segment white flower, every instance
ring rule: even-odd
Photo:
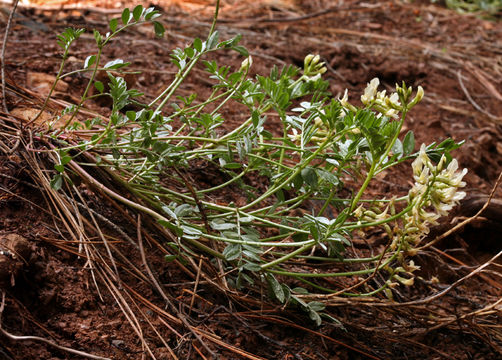
[[[424,165],[429,159],[426,153],[426,148],[425,144],[422,144],[419,153],[418,157],[413,161],[412,166],[413,171],[414,175],[419,175]]]
[[[343,95],[342,99],[339,99],[339,101],[342,106],[346,108],[348,107],[348,89],[345,89],[344,95]]]
[[[377,95],[377,89],[380,83],[379,79],[378,78],[374,78],[368,83],[363,95],[361,97],[361,102],[366,105],[369,105],[375,98],[376,93]]]
[[[353,112],[357,112],[357,108],[348,102],[348,91],[346,88],[343,96],[342,99],[338,99],[343,108],[347,109]],[[344,112],[343,116],[347,115],[346,114],[344,110],[343,114]]]
[[[450,212],[453,207],[453,204],[449,203],[445,203],[441,202],[442,203],[435,204],[435,206],[434,206],[437,211],[441,216],[445,216]]]
[[[444,155],[443,154],[437,166],[436,165],[436,169],[439,171],[442,171],[446,162],[446,156]]]
[[[414,180],[415,178],[416,183],[423,185],[427,184],[429,180],[430,176],[429,175],[429,168],[427,167],[422,167],[422,171],[417,175],[414,175]]]
[[[466,197],[466,192],[461,191],[457,191],[452,199],[452,201],[457,202],[461,200]],[[464,170],[466,170],[465,168]]]
[[[433,212],[427,212],[424,210],[423,209],[420,213],[420,220],[422,220],[433,225],[437,225],[438,224],[437,220],[441,216]]]
[[[291,140],[295,142],[301,139],[301,135],[298,133],[297,129],[293,128],[292,130],[292,134],[288,134],[288,136]]]
[[[354,210],[353,214],[357,219],[358,217],[358,219],[362,217],[364,213],[364,208],[362,204],[359,207]]]
[[[465,182],[462,182],[462,178],[464,177],[467,172],[467,169],[465,167],[461,172],[457,172],[458,167],[458,163],[456,159],[453,159],[448,166],[446,170],[445,176],[447,176],[448,177],[450,181],[450,185],[457,187],[463,187],[466,185]]]
[[[307,76],[306,79],[308,81],[316,82],[317,81],[320,79],[321,79],[321,74],[320,72],[315,75],[311,76]]]
[[[398,112],[399,114],[398,110],[394,109],[389,109],[384,115],[391,118],[395,118],[394,119],[398,117]]]
[[[308,54],[304,59],[304,64],[305,68],[309,67],[311,63],[315,56],[315,55],[312,54]]]
[[[389,98],[388,96],[388,101],[392,104],[396,106],[394,107],[399,107],[401,105],[399,101],[399,95],[397,93],[393,93]]]
[[[411,206],[410,212],[403,217],[404,228],[395,235],[402,238],[402,240],[412,245],[418,244],[425,235],[429,233],[429,225],[438,225],[438,219],[442,216],[446,216],[458,202],[466,196],[465,192],[457,190],[466,184],[461,180],[468,170],[458,171],[458,163],[455,159],[451,161],[445,169],[446,158],[444,155],[436,166],[434,165],[426,153],[426,147],[422,143],[419,154],[412,164],[413,176],[415,183],[408,193],[408,201]],[[394,248],[397,244],[397,238],[391,243]],[[408,244],[404,247],[408,250],[412,249]]]
[[[377,91],[376,95],[376,99],[383,101],[386,97],[385,94],[386,96],[386,90],[382,90],[384,91]],[[378,84],[377,85],[378,87]]]

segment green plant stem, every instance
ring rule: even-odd
[[[91,87],[96,76],[98,70],[101,57],[103,48],[102,46],[98,46],[98,53],[95,60],[96,64],[90,78],[79,102],[76,108],[73,112],[71,116],[60,129],[56,132],[55,136],[65,131],[66,127],[71,123],[82,107],[87,98],[87,95]],[[105,136],[106,132],[105,130],[102,135],[93,143],[99,142],[99,140]],[[110,120],[106,128],[109,130],[111,122]]]
[[[92,85],[98,71],[101,57],[104,46],[114,37],[118,34],[125,29],[129,27],[141,23],[139,22],[132,22],[134,23],[128,24],[111,34],[102,44],[98,44],[98,53],[96,56],[95,65],[91,75],[91,77],[86,87],[79,103],[69,119],[65,123],[56,133],[55,136],[63,132],[75,117],[78,113],[81,108],[82,108],[83,104],[87,99],[87,95]],[[60,70],[57,76],[60,76],[62,72],[64,64],[64,60],[61,65]],[[50,93],[46,100],[47,102],[51,94]],[[55,88],[55,83],[52,87]],[[56,81],[59,79],[56,77]],[[99,141],[97,139],[96,143]],[[66,54],[67,57],[67,51]]]
[[[317,261],[335,263],[368,263],[378,261],[382,256],[382,254],[376,256],[367,258],[339,258],[341,259],[330,257],[313,256],[305,255],[300,255],[296,258],[315,261]],[[283,255],[279,253],[278,253],[277,255]],[[274,252],[271,254],[275,254]]]
[[[216,26],[219,13],[220,4],[220,0],[216,0],[215,5],[215,9],[211,26],[208,37],[209,38],[211,34],[215,31]]]
[[[252,123],[252,117],[250,117],[247,119],[240,125],[236,128],[229,132],[219,138],[219,142],[217,143],[223,143],[227,141],[230,138],[241,131],[248,128]],[[267,104],[263,109],[259,109],[256,111],[260,114],[262,114],[268,111],[272,106],[271,104]]]
[[[179,74],[184,70],[180,70],[176,76],[176,80],[169,85],[162,93],[149,104],[149,107],[152,107],[157,101],[162,100],[155,110],[155,113],[159,113],[174,93],[183,82],[204,53],[208,51],[206,48],[205,50],[199,53],[191,59],[183,73],[184,74]],[[209,39],[215,30],[220,4],[220,0],[216,0],[215,10],[212,23],[207,39]]]
[[[208,210],[225,211],[226,213],[219,214],[215,216],[208,215],[208,219],[222,218],[226,218],[230,215],[235,214],[236,209],[239,213],[239,216],[243,218],[250,217],[256,221],[263,224],[275,227],[276,228],[294,232],[308,234],[309,231],[296,228],[270,221],[264,218],[248,213],[243,212],[241,207],[238,209],[216,204],[201,200],[200,203]],[[141,197],[143,197],[160,209],[160,206],[157,202],[152,200],[148,197],[144,197],[146,193],[152,196],[166,197],[165,194],[142,190],[140,189],[135,189],[132,191],[142,193]],[[195,202],[193,198],[187,195],[181,194],[166,188],[163,190],[172,195],[179,197],[190,203],[195,204]],[[220,238],[215,240],[221,240]]]
[[[395,134],[389,143],[381,156],[377,159],[373,159],[371,166],[368,172],[365,180],[358,192],[354,198],[351,204],[349,213],[352,213],[358,205],[359,201],[373,177],[375,176],[375,172],[381,164],[391,151],[392,147],[397,139],[404,123],[407,111],[405,107],[402,113],[402,118],[401,116],[400,124]]]
[[[90,72],[94,71],[94,69],[84,68],[83,69],[79,69],[68,72],[61,75],[61,79],[65,77],[71,76],[76,74]],[[124,74],[138,74],[141,72],[136,71],[134,72],[124,72]],[[101,67],[103,68],[98,68],[98,71],[106,71],[110,69],[105,68]]]
[[[324,148],[328,143],[330,139],[326,139],[318,148],[316,151],[306,158],[304,162],[298,166],[294,172],[278,185],[273,187],[269,189],[262,195],[252,202],[245,206],[240,209],[244,210],[249,209],[270,196],[289,183],[298,175],[299,175],[304,168],[308,166],[308,165]]]
[[[160,113],[163,108],[188,75],[196,64],[200,58],[203,52],[198,54],[190,60],[185,70],[181,69],[176,76],[175,81],[170,84],[161,94],[150,103],[149,102],[149,107],[152,107],[157,101],[162,100],[155,110],[155,113]]]
[[[217,186],[215,186],[211,188],[200,190],[199,189],[196,193],[199,195],[216,191],[226,187],[227,186],[233,183],[241,178],[247,173],[249,168],[246,168],[245,170],[240,173],[236,176],[226,182],[223,183]]]
[[[318,215],[317,215],[318,217],[323,215],[328,206],[329,206],[335,195],[335,191],[331,191],[329,196],[327,200],[324,203],[322,207],[319,211]]]
[[[371,269],[367,269],[348,272],[332,273],[299,273],[280,270],[273,269],[267,270],[270,272],[275,274],[300,278],[308,277],[315,278],[334,277],[347,276],[362,275],[371,273],[377,271],[382,268],[386,266],[391,262],[396,259],[400,252],[402,247],[403,242],[400,242],[398,247],[396,250],[385,262],[381,262],[379,266]],[[262,270],[264,270],[289,260],[294,257],[298,256],[302,252],[307,250],[312,247],[315,243],[312,245],[305,245],[300,248],[273,261],[268,263],[261,266]],[[385,252],[379,256],[384,256]]]
[[[336,290],[330,289],[312,282],[300,277],[301,278],[297,277],[296,278],[304,283],[309,285],[317,289],[326,293],[334,294],[337,293],[345,296],[352,297],[364,297],[373,296],[379,293],[384,290],[388,287],[388,284],[386,283],[377,289],[373,291],[366,293],[356,294],[358,293],[350,293],[344,292],[340,293],[340,290]],[[310,296],[314,296],[314,294],[310,294]]]
[[[118,201],[136,210],[140,211],[153,217],[154,219],[169,222],[169,220],[163,216],[152,210],[142,205],[136,203],[118,194],[105,186],[90,175],[81,167],[73,160],[68,164],[72,168],[92,186],[97,188],[104,193],[109,196],[113,199]]]
[[[232,90],[228,92],[228,94],[215,108],[211,113],[211,116],[214,116],[230,99],[235,95],[239,88],[243,83],[246,79],[247,74],[243,74],[241,80],[240,80],[238,85],[232,86]]]
[[[62,73],[68,57],[69,51],[69,46],[65,51],[62,58],[63,58],[61,62],[60,67],[56,76],[55,80],[52,85],[47,96],[46,97],[39,111],[35,117],[26,124],[26,126],[30,125],[38,120],[46,108],[49,100],[51,97],[55,89],[57,84],[61,78]]]
[[[303,252],[310,249],[316,244],[316,240],[309,240],[306,244],[299,248],[279,258],[266,264],[264,264],[260,266],[261,270],[266,270],[279,264],[289,260],[297,256]],[[275,271],[271,270],[268,271],[276,273]],[[306,242],[301,242],[304,243]]]
[[[277,169],[277,174],[280,174],[280,167],[282,166],[284,159],[285,153],[285,149],[286,148],[282,147],[280,148],[280,152],[278,164],[280,164]],[[287,135],[288,129],[287,122],[281,117],[282,122],[283,126],[283,138],[282,140],[284,144],[288,139],[288,133]]]
[[[379,220],[380,221],[368,222],[359,224],[357,223],[352,225],[348,225],[342,226],[337,229],[338,231],[351,230],[366,228],[378,226],[398,219],[408,212],[413,208],[413,204],[409,204],[407,207],[400,212],[385,219]]]
[[[250,241],[245,241],[224,237],[208,234],[203,234],[203,236],[209,239],[216,240],[227,243],[246,245],[252,246],[256,246],[275,247],[282,248],[286,247],[293,248],[301,246],[301,250],[305,247],[310,245],[310,247],[315,244],[315,240],[309,240],[301,242],[286,243],[282,242],[272,242]],[[267,267],[262,266],[262,270]],[[291,253],[295,253],[298,251],[296,250]]]
[[[383,155],[379,158],[378,162],[378,166],[379,168],[382,163],[385,159],[386,159],[390,152],[397,139],[398,138],[402,128],[408,111],[406,107],[402,110],[402,114],[400,122],[395,134],[387,146],[385,150]]]
[[[295,277],[300,278],[316,278],[339,277],[344,277],[360,275],[366,275],[372,273],[381,269],[385,267],[389,264],[396,259],[400,251],[400,247],[386,261],[381,263],[376,269],[376,267],[368,269],[358,270],[345,272],[331,273],[300,273],[281,270],[271,269],[267,271],[279,275]],[[272,266],[277,265],[284,261],[278,261],[286,257],[285,255],[284,257],[262,266],[262,269],[266,269]],[[289,256],[294,253],[298,253],[299,249],[287,255]],[[304,250],[302,251],[309,250],[306,245]],[[293,256],[291,256],[284,260],[288,260]],[[268,265],[273,263],[273,265]]]
[[[293,169],[283,164],[282,161],[276,161],[251,153],[246,154],[251,158],[253,158],[261,160],[272,165],[278,166],[277,167],[278,169],[278,173],[280,173],[279,171],[281,168],[286,170],[288,171],[292,171]]]

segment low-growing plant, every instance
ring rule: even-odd
[[[61,190],[70,179],[68,173],[73,172],[130,208],[150,216],[173,235],[168,245],[172,252],[165,261],[187,261],[203,254],[211,259],[219,273],[215,281],[225,287],[259,292],[266,284],[272,297],[283,304],[292,304],[304,309],[317,324],[321,322],[322,301],[305,301],[317,292],[351,296],[368,296],[383,292],[392,297],[392,288],[400,284],[411,285],[417,268],[409,258],[440,216],[444,216],[465,194],[459,190],[466,170],[459,171],[449,152],[461,145],[449,139],[437,144],[422,145],[416,153],[413,131],[401,135],[407,113],[425,96],[420,85],[415,92],[403,83],[391,94],[378,90],[379,79],[372,79],[361,98],[362,106],[350,104],[347,91],[342,99],[333,98],[328,91],[329,85],[322,77],[326,69],[318,55],[306,55],[302,70],[294,66],[275,67],[266,75],[248,76],[253,62],[246,49],[239,44],[240,36],[221,40],[214,23],[206,40],[195,38],[189,47],[172,50],[171,61],[178,69],[171,83],[147,105],[138,103],[139,92],[128,88],[124,78],[116,74],[129,64],[120,58],[102,65],[101,55],[107,44],[127,27],[151,21],[160,15],[156,10],[139,6],[132,11],[125,9],[120,19],[111,19],[107,35],[93,31],[98,53],[88,56],[79,72],[89,72],[91,76],[80,102],[62,111],[69,117],[65,125],[44,135],[52,137],[58,160],[51,186]],[[376,177],[398,165],[411,162],[414,184],[407,194],[389,194],[383,198],[368,194],[368,187]],[[213,82],[211,93],[203,98],[197,92],[187,96],[175,96],[190,73],[199,62],[204,66],[208,79]],[[374,228],[382,229],[382,237],[388,237],[387,245],[363,258],[352,250],[353,239]],[[112,99],[111,115],[82,121],[79,112],[85,102],[102,95]],[[244,57],[238,69],[209,60],[209,53],[234,50]],[[217,181],[206,187],[191,181],[190,173],[202,164],[213,171]],[[59,79],[71,45],[83,31],[68,29],[58,38],[64,53]],[[97,166],[124,194],[120,195],[89,173]],[[246,119],[231,129],[227,118],[228,108],[239,109]],[[331,279],[350,276],[356,284],[346,288]],[[98,71],[108,71],[109,91],[96,77]],[[229,192],[247,201],[222,201],[221,192]],[[163,34],[162,24],[154,22],[156,33]],[[139,106],[139,110],[124,110],[130,103]],[[370,281],[378,272],[385,281]],[[89,88],[96,87],[97,94],[89,96]]]

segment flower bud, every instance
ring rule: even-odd
[[[305,79],[311,81],[315,81],[319,79],[321,74],[325,73],[327,70],[323,62],[320,62],[321,56],[317,55],[310,54],[305,57],[304,62],[304,75]]]
[[[410,108],[414,106],[419,102],[421,101],[424,96],[424,89],[420,86],[419,85],[417,89],[417,93],[415,96],[409,104],[409,108]]]
[[[404,278],[398,275],[394,275],[394,279],[398,280],[400,283],[406,286],[412,286],[414,283],[414,279],[413,277],[409,279]]]
[[[253,62],[252,58],[253,57],[249,56],[247,58],[242,61],[241,66],[239,70],[239,72],[243,72],[246,73],[248,72],[250,67],[252,66]]]
[[[304,59],[304,69],[308,69],[309,68],[312,61],[313,58],[314,60],[314,55],[312,54],[307,55]]]

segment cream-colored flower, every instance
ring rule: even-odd
[[[387,105],[391,106],[395,108],[399,108],[401,105],[399,101],[399,97],[397,93],[393,93],[390,97],[387,98]]]
[[[348,103],[348,89],[345,89],[345,91],[343,97],[340,99],[338,99],[340,103],[343,107],[347,108],[349,104]]]
[[[361,102],[366,105],[370,105],[375,99],[375,97],[377,93],[377,89],[380,83],[379,79],[378,78],[374,78],[368,83],[363,95],[361,97]]]
[[[425,144],[422,144],[420,149],[419,154],[416,159],[412,162],[412,168],[414,176],[418,176],[419,177],[422,171],[424,164],[427,160],[427,156],[425,152]]]
[[[288,137],[294,142],[299,141],[301,138],[301,134],[298,133],[297,129],[293,128],[292,130],[292,134],[288,134]]]
[[[343,96],[342,99],[338,99],[343,108],[347,109],[353,112],[357,112],[357,108],[348,102],[348,91],[346,88]]]
[[[464,177],[467,172],[467,170],[465,167],[461,172],[457,172],[458,167],[458,163],[456,159],[453,159],[448,166],[444,175],[448,177],[450,185],[457,187],[463,187],[467,184],[464,182],[462,182],[462,178]]]
[[[408,195],[408,201],[411,206],[410,212],[403,217],[404,225],[404,229],[396,236],[402,236],[403,240],[410,244],[418,244],[421,240],[429,231],[429,226],[438,224],[438,219],[442,216],[447,215],[456,204],[465,196],[465,192],[458,191],[458,188],[466,185],[462,180],[467,170],[458,171],[458,161],[452,160],[445,169],[446,159],[444,155],[435,166],[427,155],[425,145],[422,145],[420,149],[419,154],[412,164],[413,176],[415,183]],[[397,242],[393,241],[393,246],[396,246]]]
[[[394,119],[398,117],[399,111],[395,109],[389,109],[383,114],[386,116],[391,118],[395,118]]]

